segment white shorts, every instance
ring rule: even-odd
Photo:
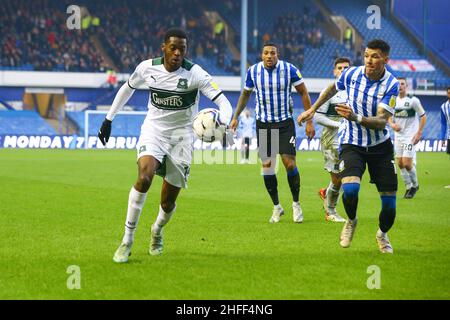
[[[156,171],[156,174],[160,175],[171,185],[181,188],[187,188],[187,182],[189,175],[193,149],[192,141],[178,142],[166,141],[154,135],[141,135],[137,144],[137,159],[143,156],[149,155],[158,160],[161,164],[160,168]]]
[[[416,152],[415,145],[412,144],[412,138],[396,138],[394,145],[395,149],[395,157],[399,158],[402,157],[411,158],[415,159],[416,155]]]
[[[324,165],[324,169],[331,173],[336,173],[336,174],[340,172],[339,165],[339,157],[338,148],[332,148],[328,149],[322,149],[322,151],[324,158],[325,163]]]

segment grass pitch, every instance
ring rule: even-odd
[[[450,190],[443,187],[450,184],[450,161],[444,153],[418,153],[418,170],[421,189],[413,200],[401,199],[405,189],[400,177],[396,222],[389,234],[395,251],[392,256],[379,253],[375,240],[380,203],[375,186],[369,185],[367,171],[361,188],[358,214],[359,222],[352,245],[349,249],[341,249],[337,240],[343,224],[325,222],[322,207],[317,191],[328,184],[328,174],[324,171],[321,152],[298,152],[298,163],[301,176],[301,203],[305,218],[302,224],[292,223],[291,197],[283,167],[278,174],[280,200],[287,213],[279,224],[269,224],[272,206],[260,175],[259,165],[192,165],[188,189],[181,192],[176,213],[164,231],[164,254],[156,258],[148,254],[150,227],[157,215],[161,178],[155,178],[141,217],[129,263],[120,265],[113,262],[112,257],[122,238],[129,191],[136,177],[135,151],[104,150],[100,151],[68,150],[18,150],[2,149],[0,153],[0,235],[0,299],[358,299],[450,299]],[[80,269],[81,289],[70,290],[67,285],[72,264]],[[381,273],[381,289],[368,289],[367,280],[372,275],[370,266],[378,266]],[[341,200],[337,209],[345,217]]]

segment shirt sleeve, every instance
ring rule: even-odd
[[[412,99],[413,101],[412,105],[414,110],[415,110],[419,117],[423,117],[421,116],[425,115],[425,111],[420,101],[417,97],[413,97]]]
[[[399,89],[399,83],[396,79],[392,81],[395,81],[391,86],[385,93],[378,105],[388,111],[389,113],[394,114],[394,110],[396,105],[396,100],[398,95]]]
[[[130,77],[127,82],[128,86],[132,89],[137,89],[146,82],[143,76],[143,71],[145,70],[146,66],[149,61],[150,61],[151,64],[151,60],[146,60],[140,63]]]
[[[251,75],[251,69],[250,67],[247,71],[245,82],[244,89],[248,91],[253,91],[254,87],[254,82]]]
[[[291,82],[294,87],[299,85],[304,82],[302,75],[299,69],[293,65],[291,63],[290,65],[290,74]]]
[[[194,73],[194,81],[196,81],[201,92],[208,98],[218,106],[220,111],[220,119],[223,123],[227,124],[230,122],[232,114],[232,107],[229,101],[220,89],[217,83],[215,83],[210,75],[198,65],[194,65],[192,69]]]
[[[346,74],[347,74],[349,69],[352,69],[350,68],[345,68],[336,82],[336,89],[339,91],[341,91],[346,89],[345,80]]]
[[[197,82],[198,87],[202,93],[204,95],[208,98],[213,101],[218,98],[218,96],[222,94],[222,92],[219,87],[217,83],[213,81],[213,80],[209,73],[207,72],[198,65],[194,65],[191,70],[196,73],[194,73],[194,81]]]

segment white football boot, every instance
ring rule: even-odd
[[[393,249],[389,239],[387,233],[384,233],[379,229],[376,234],[376,240],[380,250],[383,253],[393,253]]]
[[[284,215],[284,210],[281,205],[276,205],[275,207],[274,205],[272,216],[269,221],[271,223],[277,223],[279,222],[282,215]]]
[[[302,223],[303,221],[303,217],[302,210],[299,203],[294,202],[292,206],[293,210],[293,221],[296,223]]]
[[[158,233],[154,231],[154,225],[152,225],[151,230],[151,237],[149,253],[151,255],[158,255],[162,254],[163,248],[163,241],[162,230]]]
[[[116,251],[114,255],[113,260],[114,261],[117,263],[124,263],[128,261],[128,258],[131,254],[131,250],[132,244],[121,243],[121,244]]]
[[[346,221],[342,230],[340,237],[340,244],[343,248],[347,248],[350,246],[357,224],[357,218],[356,218],[352,221],[349,219]]]
[[[335,211],[329,210],[326,211],[325,219],[326,221],[339,222],[344,222],[347,220],[342,217]]]

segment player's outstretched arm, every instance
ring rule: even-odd
[[[252,91],[246,90],[244,89],[241,94],[239,98],[237,106],[234,114],[230,124],[230,129],[234,131],[237,129],[239,116],[245,108],[251,95]]]
[[[335,129],[339,128],[340,124],[338,121],[333,120],[329,118],[325,115],[319,112],[316,112],[314,115],[314,119],[316,123],[325,127],[332,128],[330,129]]]
[[[321,106],[335,95],[338,91],[336,87],[334,82],[328,86],[323,92],[312,106],[308,110],[304,112],[299,116],[297,120],[300,126],[303,122],[312,120],[314,116],[315,111]]]
[[[377,115],[374,117],[365,117],[360,115],[355,114],[353,110],[350,106],[344,105],[337,105],[336,110],[338,114],[350,121],[354,121],[358,123],[367,128],[372,129],[382,130],[385,128],[389,118],[389,117],[393,116],[384,108],[379,106],[377,110]]]
[[[111,124],[115,116],[125,104],[133,94],[135,90],[131,88],[128,83],[123,84],[117,93],[112,104],[100,129],[98,133],[98,137],[103,145],[105,146],[109,139],[111,132]]]
[[[305,84],[303,83],[302,83],[295,87],[296,91],[300,94],[302,101],[303,106],[305,111],[311,109],[311,100],[307,89]],[[308,120],[307,119],[307,124],[305,130],[306,134],[309,139],[312,139],[315,135],[315,130],[314,125],[312,119]]]

